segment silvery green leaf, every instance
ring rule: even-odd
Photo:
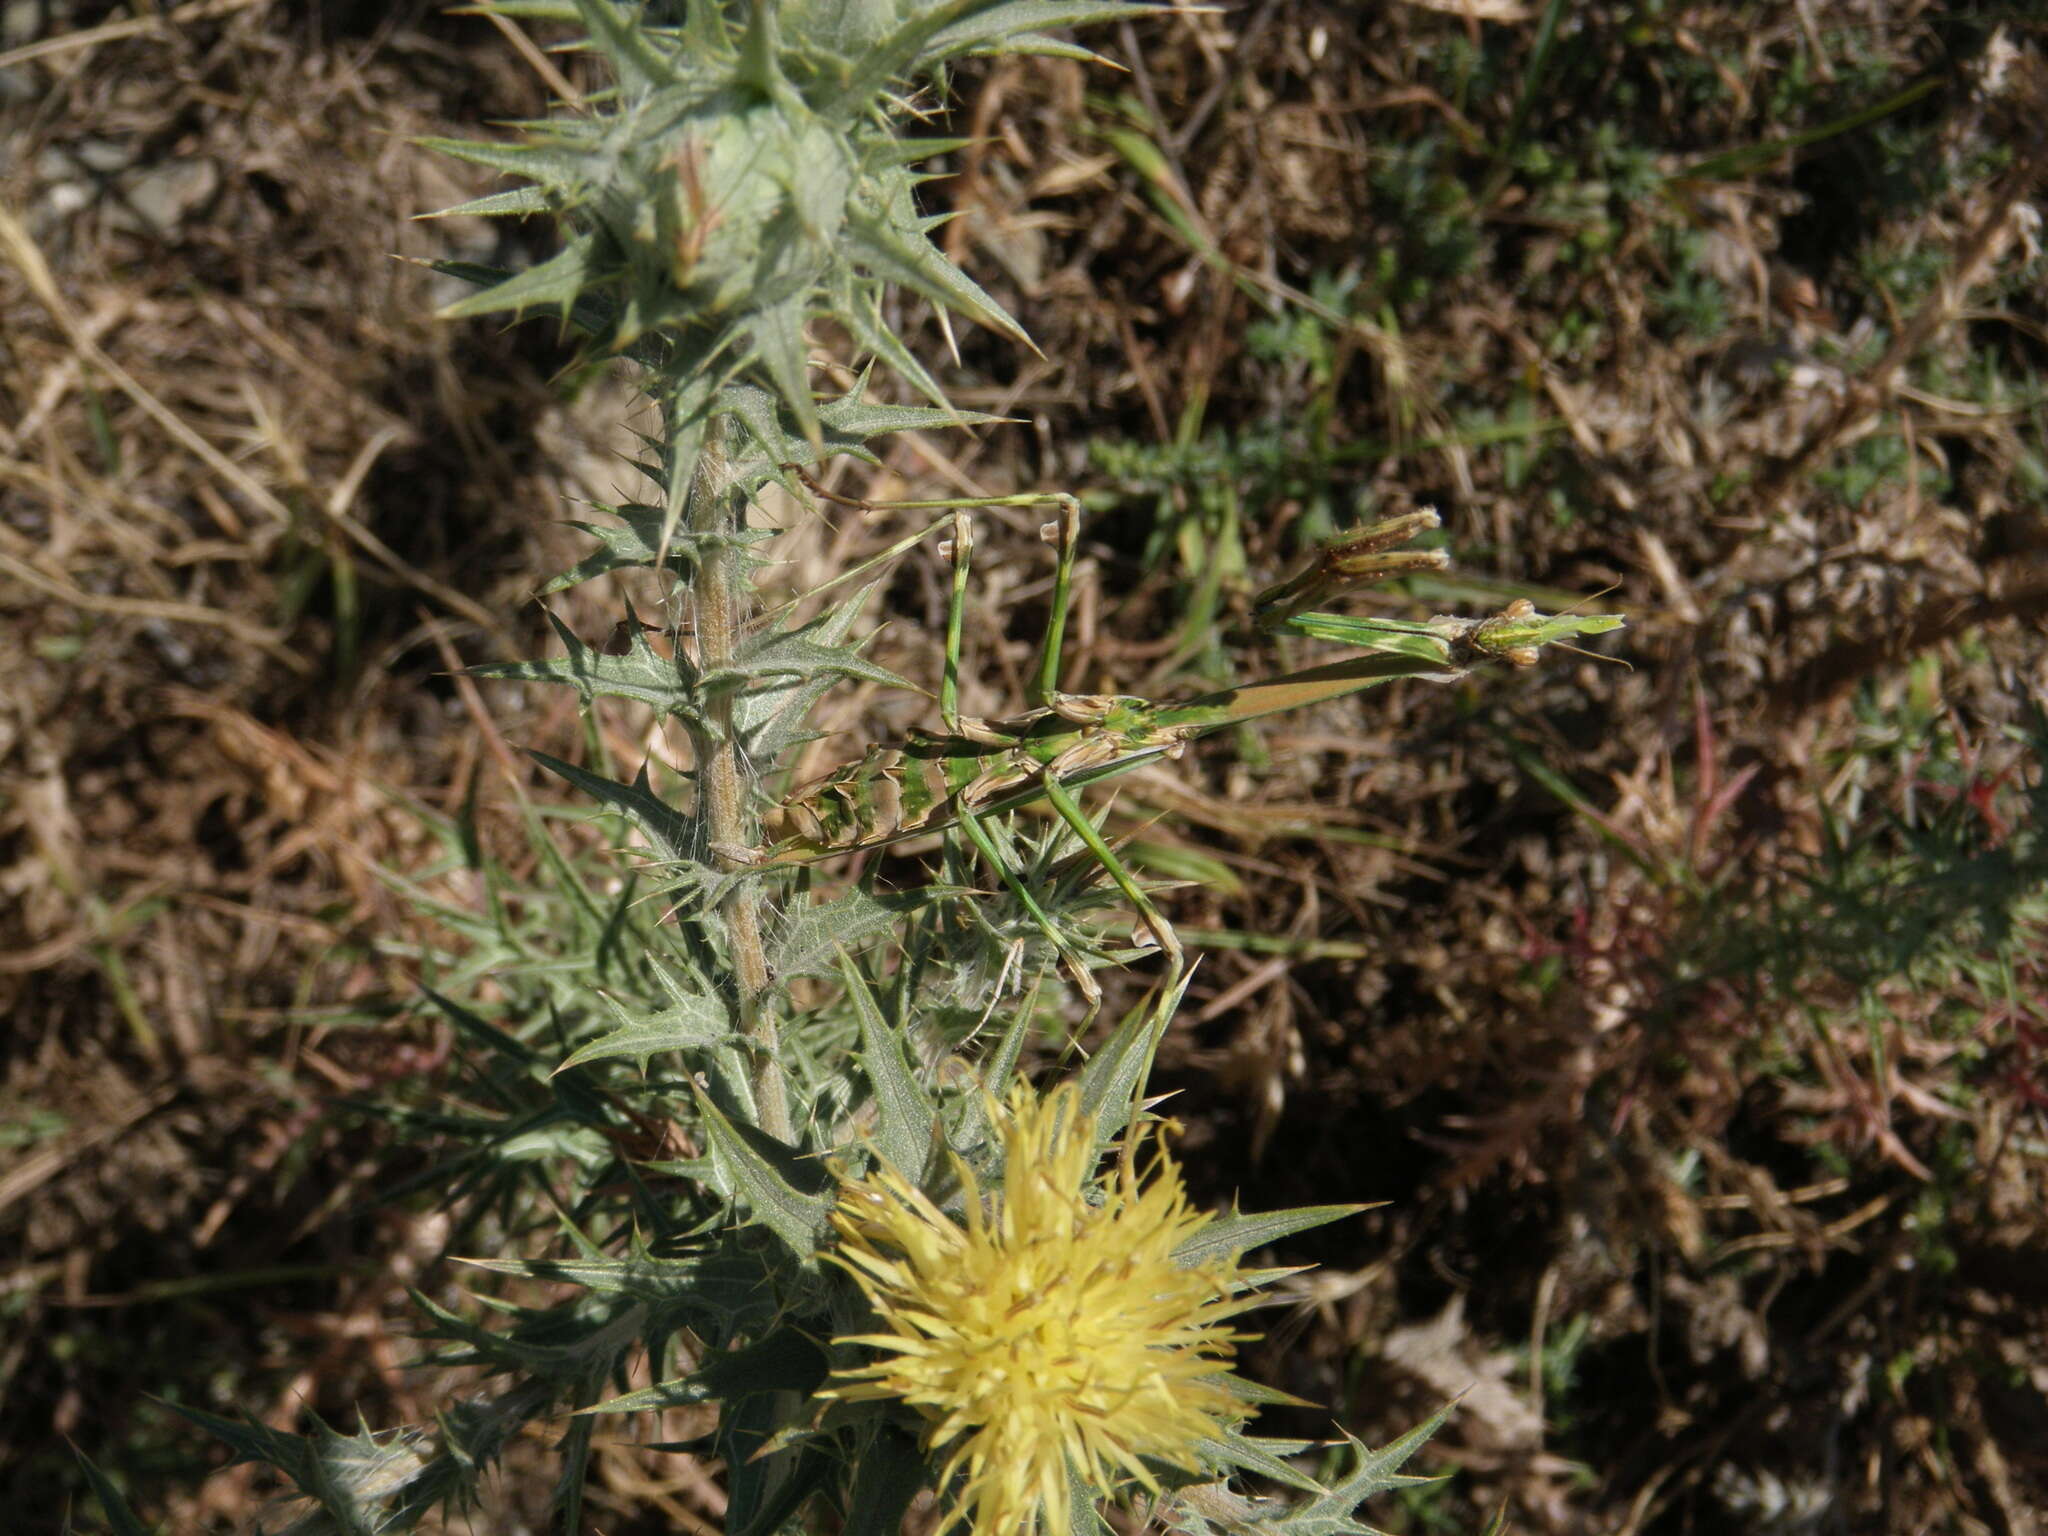
[[[918,231],[906,229],[879,211],[857,205],[849,208],[846,229],[848,242],[857,259],[876,276],[912,289],[934,302],[958,312],[1025,345],[1032,346],[1029,337],[1011,316]]]
[[[828,643],[823,638],[831,633],[832,615],[826,614],[793,631],[772,632],[752,638],[735,656],[731,671],[742,681],[749,677],[782,676],[809,678],[822,674],[869,681],[895,688],[915,690],[914,684],[890,670],[867,660],[851,647]],[[715,686],[711,673],[704,677],[705,687]],[[714,681],[721,685],[728,680],[723,672]]]
[[[736,1124],[701,1092],[696,1098],[706,1139],[711,1180],[721,1193],[739,1200],[753,1218],[771,1231],[801,1261],[810,1262],[827,1239],[829,1214],[834,1202],[829,1175],[816,1160],[804,1158],[754,1127]]]
[[[680,654],[670,659],[656,653],[637,624],[629,627],[629,654],[614,657],[591,649],[551,612],[547,615],[567,651],[561,658],[480,664],[468,669],[469,675],[507,680],[554,683],[574,687],[586,704],[601,696],[625,698],[648,706],[666,716],[694,721],[702,718],[699,680],[690,675],[692,668]]]
[[[1418,1426],[1385,1447],[1375,1450],[1346,1434],[1355,1465],[1340,1482],[1307,1499],[1277,1519],[1261,1522],[1261,1528],[1289,1536],[1376,1536],[1376,1529],[1357,1520],[1357,1506],[1368,1498],[1397,1489],[1428,1484],[1442,1479],[1399,1474],[1398,1469],[1442,1426],[1452,1409],[1448,1404]]]
[[[856,57],[874,45],[896,19],[896,0],[784,0],[782,21],[786,36],[796,45],[814,54],[843,60]]]
[[[917,1080],[904,1051],[909,1033],[904,1019],[886,1019],[881,1003],[845,947],[838,951],[840,973],[858,1019],[861,1034],[860,1063],[869,1083],[876,1111],[874,1144],[886,1163],[907,1179],[921,1183],[929,1159],[941,1144],[936,1105]]]
[[[811,709],[841,678],[837,672],[823,671],[788,680],[779,685],[749,688],[742,692],[734,706],[734,729],[751,759],[764,767],[777,763],[784,752],[801,740],[811,739],[806,725]],[[841,647],[845,636],[875,587],[871,585],[848,597],[806,627],[811,641],[825,647]]]
[[[908,77],[930,38],[948,26],[1000,0],[926,0],[922,3],[896,5],[896,26],[882,30],[862,53],[850,60],[844,71],[845,85],[837,95],[819,109],[830,117],[857,117],[892,83]]]
[[[630,89],[650,89],[675,82],[679,78],[672,59],[651,44],[637,14],[623,17],[609,0],[576,0],[576,13],[616,71],[622,85]]]
[[[1235,1213],[1211,1221],[1201,1232],[1174,1252],[1175,1261],[1188,1266],[1212,1262],[1234,1262],[1241,1254],[1293,1234],[1369,1209],[1361,1204],[1336,1204],[1323,1206],[1294,1208],[1252,1215]]]
[[[622,529],[570,519],[568,524],[596,540],[601,547],[543,586],[538,594],[544,596],[619,569],[663,567],[678,571],[694,564],[712,539],[749,545],[767,541],[775,535],[769,530],[746,530],[734,535],[702,535],[678,528],[665,545],[661,539],[666,515],[663,507],[634,503],[616,506],[598,503],[594,509],[618,518],[627,525]]]
[[[413,216],[421,220],[466,216],[484,217],[541,215],[550,211],[551,205],[544,189],[535,184],[481,197],[447,208]]]
[[[577,300],[597,277],[594,264],[595,236],[577,236],[552,257],[522,271],[510,273],[479,292],[444,308],[439,314],[446,320],[540,307],[565,315],[573,313]],[[435,270],[467,278],[475,271],[489,271],[469,264],[436,262]]]
[[[1233,1467],[1252,1472],[1284,1486],[1318,1495],[1328,1491],[1284,1458],[1288,1454],[1298,1454],[1297,1443],[1268,1441],[1232,1430],[1220,1438],[1200,1442],[1205,1463],[1217,1467]]]
[[[985,413],[865,401],[866,373],[847,394],[817,405],[823,442],[815,448],[793,417],[783,410],[777,394],[754,385],[735,382],[722,392],[720,409],[729,413],[742,434],[733,445],[732,471],[737,484],[750,493],[771,480],[782,481],[781,468],[823,462],[840,453],[876,462],[866,445],[871,438],[907,431],[934,431],[965,425],[987,425],[1008,420]]]
[[[756,310],[747,324],[754,354],[771,378],[782,405],[789,410],[811,448],[804,462],[823,456],[822,431],[808,376],[808,353],[804,330],[807,307],[801,294],[769,307]]]
[[[673,808],[653,792],[644,766],[631,785],[617,781],[537,751],[528,753],[538,763],[594,799],[626,815],[666,863],[677,868],[701,868],[708,876],[709,868],[698,864],[696,856],[703,842],[699,822]]]
[[[817,251],[830,251],[837,240],[859,171],[851,145],[816,121],[806,121],[800,128],[796,150],[798,159],[786,188],[790,210],[806,242]]]
[[[832,313],[847,326],[862,349],[880,359],[934,405],[946,410],[952,409],[941,385],[880,315],[877,285],[855,283],[849,275],[841,285]]]
[[[620,1057],[632,1058],[643,1069],[655,1054],[715,1045],[734,1034],[723,1002],[708,996],[678,996],[666,1010],[646,1011],[629,1008],[607,993],[600,996],[621,1027],[577,1049],[555,1069],[558,1073],[597,1060]]]
[[[938,898],[943,893],[927,888],[901,894],[881,895],[857,887],[834,900],[802,906],[787,921],[776,940],[771,955],[771,969],[780,977],[834,973],[834,949],[858,950],[900,924],[905,913]]]
[[[1148,1077],[1160,1038],[1193,976],[1184,974],[1172,995],[1159,997],[1133,1008],[1073,1078],[1080,1089],[1084,1109],[1096,1120],[1098,1141],[1105,1144],[1127,1124],[1132,1106],[1143,1081]]]
[[[821,406],[821,414],[827,433],[827,451],[852,451],[852,445],[869,438],[903,432],[932,431],[963,426],[998,424],[1020,420],[977,411],[957,411],[931,407],[872,403],[849,394]]]
[[[759,1260],[722,1245],[668,1259],[641,1252],[622,1259],[594,1258],[554,1260],[463,1260],[465,1264],[503,1274],[512,1274],[549,1282],[573,1284],[601,1294],[616,1295],[652,1304],[716,1302],[709,1310],[722,1313],[728,1321],[744,1316],[759,1320],[771,1315],[777,1299]]]
[[[1079,27],[1170,12],[1171,8],[1147,3],[1091,3],[1087,0],[1003,0],[935,32],[919,57],[921,67],[958,53],[1043,53],[1091,60],[1099,57],[1090,51],[1043,36],[1042,29]]]
[[[415,140],[421,147],[561,191],[581,185],[589,176],[593,167],[586,151],[544,143],[509,143],[429,138]]]

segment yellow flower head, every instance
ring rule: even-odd
[[[1088,1198],[1096,1157],[1093,1124],[1071,1083],[1041,1098],[1019,1083],[1000,1115],[1005,1173],[1001,1193],[986,1198],[971,1170],[955,1161],[964,1189],[964,1226],[890,1168],[844,1184],[832,1220],[844,1239],[835,1257],[865,1291],[887,1330],[841,1340],[882,1350],[889,1358],[840,1375],[820,1396],[845,1400],[901,1399],[927,1419],[926,1444],[945,1454],[940,1487],[965,1472],[953,1518],[969,1517],[975,1536],[1033,1536],[1042,1517],[1051,1536],[1068,1536],[1068,1472],[1107,1494],[1130,1479],[1159,1491],[1142,1457],[1198,1471],[1195,1444],[1243,1414],[1221,1379],[1242,1336],[1227,1328],[1254,1279],[1227,1262],[1183,1267],[1173,1256],[1211,1220],[1189,1205],[1175,1163],[1157,1148],[1145,1182],[1134,1164],[1146,1131],[1136,1131],[1098,1205]]]

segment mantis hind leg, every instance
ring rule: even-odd
[[[995,871],[1058,955],[1062,968],[1082,994],[1091,1018],[1101,1005],[1102,995],[1083,958],[1000,851],[974,811],[963,806],[957,823],[981,856]]]
[[[1166,986],[1171,992],[1185,971],[1185,955],[1173,929],[1077,801],[1050,772],[1043,778],[1048,803],[1095,857],[1137,911],[1168,960]]]

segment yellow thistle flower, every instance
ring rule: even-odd
[[[840,1340],[884,1350],[890,1358],[841,1374],[819,1396],[849,1401],[901,1399],[926,1418],[925,1446],[945,1455],[939,1487],[965,1472],[953,1518],[970,1517],[974,1536],[1032,1536],[1042,1518],[1050,1536],[1069,1536],[1069,1471],[1106,1495],[1133,1479],[1156,1495],[1159,1485],[1141,1457],[1198,1472],[1197,1444],[1244,1414],[1222,1377],[1240,1338],[1225,1321],[1254,1302],[1242,1294],[1263,1277],[1224,1262],[1183,1267],[1173,1256],[1211,1221],[1189,1205],[1176,1164],[1157,1147],[1145,1181],[1134,1165],[1146,1131],[1136,1131],[1097,1205],[1087,1189],[1097,1159],[1092,1123],[1071,1083],[1041,1098],[1019,1083],[1000,1115],[1006,1174],[1001,1192],[986,1199],[971,1169],[954,1160],[964,1191],[964,1226],[890,1168],[844,1184],[832,1219],[844,1241],[834,1256],[864,1290],[887,1330]]]

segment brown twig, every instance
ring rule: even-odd
[[[1847,389],[1835,410],[1820,421],[1794,451],[1774,463],[1753,486],[1748,502],[1753,510],[1767,517],[1777,513],[1785,496],[1816,464],[1853,434],[1896,388],[1897,376],[1937,331],[1956,320],[1968,294],[2003,247],[2012,211],[2048,169],[2048,135],[2037,135],[1994,189],[1986,212],[1960,239],[1948,272],[1930,297],[1896,334],[1881,358]]]

